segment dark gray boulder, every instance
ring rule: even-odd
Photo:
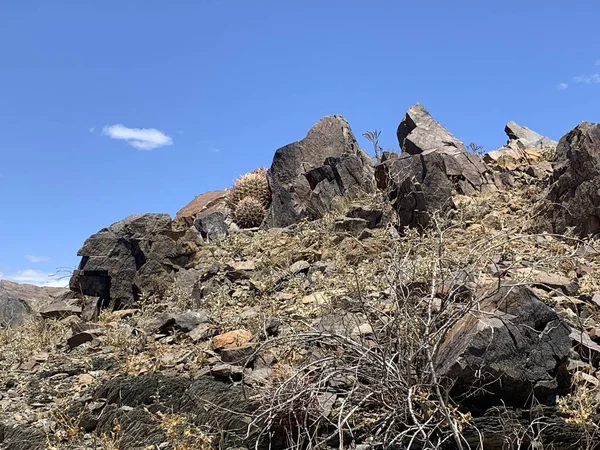
[[[194,222],[195,227],[199,231],[203,238],[210,241],[219,238],[224,237],[228,235],[228,227],[225,221],[225,216],[222,212],[216,211],[217,212],[199,213]]]
[[[560,139],[556,152],[551,185],[542,209],[545,224],[550,224],[553,232],[564,233],[568,227],[575,227],[575,232],[581,235],[596,234],[600,231],[600,124],[583,122]]]
[[[440,348],[436,363],[438,375],[445,381],[452,384],[451,395],[467,404],[473,405],[482,410],[492,406],[506,405],[520,407],[528,405],[534,399],[543,404],[552,404],[557,394],[563,394],[570,388],[566,365],[571,346],[569,326],[559,318],[554,310],[547,306],[526,286],[504,287],[481,302],[477,311],[465,316],[454,325]]]
[[[264,223],[267,227],[283,227],[296,223],[304,218],[313,219],[319,218],[332,207],[336,198],[342,195],[351,196],[367,192],[373,192],[375,188],[373,177],[373,164],[371,159],[358,145],[349,125],[342,116],[326,116],[314,125],[303,140],[288,145],[277,150],[268,173],[269,184],[272,194],[272,203]]]
[[[466,151],[465,146],[444,127],[433,119],[426,109],[420,103],[410,107],[398,128],[398,139],[403,152],[395,157],[389,157],[374,169],[378,187],[386,192],[393,201],[398,215],[400,227],[410,226],[423,227],[428,225],[432,213],[445,211],[454,207],[453,194],[473,195],[478,192],[495,191],[501,183],[476,153]]]
[[[190,265],[201,241],[199,234],[190,230],[176,230],[168,214],[145,214],[133,215],[102,230],[88,238],[78,253],[82,258],[79,266],[70,280],[70,289],[76,292],[99,298],[99,303],[105,306],[112,302],[116,308],[133,306],[143,294],[162,294],[173,283],[176,273]]]

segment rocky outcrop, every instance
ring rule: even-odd
[[[457,139],[444,127],[433,119],[427,110],[420,103],[410,107],[398,128],[397,134],[402,151],[400,155],[393,155],[376,167],[375,171],[378,187],[387,192],[393,201],[398,214],[400,227],[411,226],[422,227],[427,225],[432,213],[438,211],[442,212],[454,206],[452,199],[453,193],[471,195],[477,192],[497,190],[496,182],[492,172],[475,153],[467,152],[462,142]]]
[[[600,125],[587,122],[583,122],[563,137],[557,146],[551,185],[542,211],[547,218],[554,232],[561,233],[565,232],[568,227],[574,227],[576,232],[581,235],[595,234],[600,232]]]
[[[453,384],[451,395],[463,399],[471,395],[469,400],[463,400],[463,404],[471,403],[483,410],[491,406],[507,405],[521,407],[528,405],[534,399],[543,404],[552,404],[559,393],[565,393],[569,387],[569,380],[566,374],[566,365],[571,346],[570,327],[559,318],[554,310],[546,305],[526,286],[504,287],[481,303],[478,312],[465,316],[454,325],[440,349],[437,361],[439,375]]]
[[[509,138],[506,145],[496,150],[490,151],[483,156],[484,161],[489,164],[493,164],[501,168],[513,170],[522,166],[532,167],[543,159],[545,150],[552,150],[556,148],[557,142],[552,140],[533,131],[526,127],[521,126],[512,121],[505,126],[505,132]]]
[[[371,158],[359,148],[349,125],[342,116],[326,116],[314,125],[303,140],[288,145],[277,150],[268,173],[269,184],[273,199],[265,221],[267,227],[284,227],[295,223],[304,218],[315,219],[320,217],[333,206],[335,199],[342,195],[353,195],[374,191],[373,171]]]
[[[17,325],[21,324],[25,318],[39,313],[41,309],[53,303],[67,292],[67,289],[56,287],[41,287],[29,284],[16,283],[4,280],[0,280],[0,326],[3,327]]]
[[[74,272],[70,282],[70,290],[94,297],[98,297],[100,305],[107,305],[112,302],[116,308],[133,306],[142,294],[163,293],[172,283],[177,272],[191,265],[195,253],[201,243],[200,235],[194,230],[179,231],[175,229],[168,214],[133,215],[102,230],[88,238],[78,253],[82,258],[78,269]]]

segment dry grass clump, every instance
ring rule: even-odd
[[[165,414],[159,413],[156,418],[158,427],[164,432],[172,450],[210,450],[214,449],[214,439],[203,432],[203,430],[189,420],[186,416],[178,414]]]
[[[0,329],[0,367],[7,368],[17,364],[21,364],[37,353],[51,350],[57,343],[62,342],[69,336],[71,331],[68,323],[64,321],[47,319],[45,320],[35,317],[30,317],[25,319],[24,323],[16,327]]]

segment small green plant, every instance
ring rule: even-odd
[[[472,152],[481,157],[486,153],[483,149],[485,147],[475,144],[477,143],[471,142],[466,146],[466,147],[468,151]]]

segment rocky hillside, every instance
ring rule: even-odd
[[[418,104],[409,109],[396,130],[401,153],[383,152],[374,133],[369,134],[378,157],[374,160],[359,147],[348,123],[340,116],[324,117],[302,139],[277,150],[269,170],[259,169],[240,178],[230,190],[200,194],[173,219],[165,214],[133,215],[103,229],[84,242],[68,289],[49,291],[0,282],[0,386],[0,449],[591,449],[600,448],[600,256],[597,236],[600,224],[600,125],[583,122],[557,143],[511,121],[506,125],[507,145],[482,155],[467,147]]]

